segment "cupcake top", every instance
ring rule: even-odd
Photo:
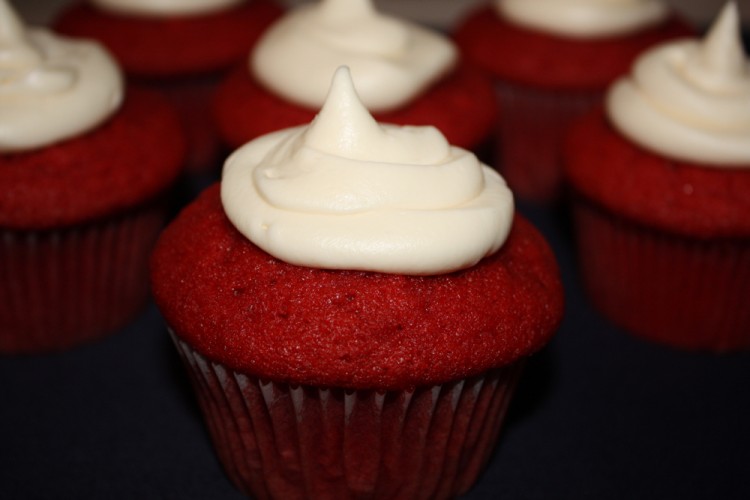
[[[131,88],[125,90],[120,71],[111,57],[98,44],[60,37],[44,30],[26,29],[4,0],[0,0],[0,226],[25,230],[57,228],[95,220],[122,213],[157,197],[179,174],[184,153],[184,138],[174,111],[160,95]]]
[[[311,124],[263,136],[242,147],[227,160],[220,186],[209,187],[166,228],[151,259],[152,287],[159,309],[177,336],[208,359],[249,375],[285,382],[358,389],[399,390],[457,380],[508,364],[539,350],[553,334],[562,316],[562,290],[553,253],[526,220],[513,214],[512,198],[501,177],[467,152],[450,146],[434,128],[376,124],[358,99],[348,69],[339,68],[323,108]]]
[[[668,8],[663,2],[656,0],[495,0],[495,6],[499,14],[519,25],[535,30],[564,37],[577,38],[598,38],[625,35],[649,28],[665,20],[668,15]]]
[[[730,1],[724,7],[704,39],[685,39],[663,44],[648,51],[638,58],[630,74],[617,81],[608,92],[606,99],[607,113],[612,123],[623,135],[644,148],[673,159],[709,166],[728,168],[750,168],[750,63],[744,53],[741,39],[739,14],[736,3]]]
[[[5,0],[0,0],[0,152],[13,152],[38,148],[83,134],[104,122],[120,107],[123,97],[123,80],[117,64],[101,46],[91,41],[75,40],[58,36],[44,29],[26,28]]]
[[[509,0],[479,8],[457,27],[454,36],[466,59],[501,80],[541,89],[564,90],[602,93],[618,77],[626,73],[638,55],[648,48],[666,40],[694,35],[695,30],[672,9],[665,9],[661,2],[640,0]]]
[[[325,105],[311,124],[266,135],[249,143],[234,153],[226,162],[222,180],[222,200],[226,214],[233,224],[256,245],[277,258],[296,265],[330,269],[362,270],[406,274],[441,274],[472,266],[481,259],[497,251],[509,232],[513,215],[513,198],[501,177],[492,169],[480,163],[472,153],[450,145],[435,127],[406,127],[377,124],[359,99],[347,67],[341,67],[336,72]]]
[[[700,239],[730,238],[747,238],[750,234],[750,86],[750,69],[738,36],[738,12],[735,3],[728,3],[703,40],[691,38],[663,44],[643,53],[634,66],[631,74],[617,81],[607,93],[605,107],[584,118],[573,127],[566,143],[566,173],[571,185],[589,199],[628,219],[652,228]]]
[[[92,4],[104,10],[122,14],[150,16],[197,15],[224,9],[234,6],[243,2],[245,0],[90,0]]]
[[[370,110],[378,112],[394,109],[408,102],[451,70],[457,58],[457,50],[447,38],[421,27],[377,12],[374,8],[371,0],[322,0],[316,3],[304,5],[289,12],[266,32],[253,51],[250,58],[251,71],[257,80],[273,92],[287,100],[317,110],[322,104],[329,88],[330,76],[341,65],[349,65],[361,99]]]

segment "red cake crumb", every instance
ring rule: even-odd
[[[694,237],[747,237],[750,233],[750,169],[727,166],[704,166],[673,160],[648,151],[627,140],[610,124],[600,107],[579,121],[573,128],[566,144],[566,174],[573,188],[590,199],[614,212],[646,225]]]
[[[645,49],[663,40],[694,34],[694,30],[680,17],[673,15],[658,26],[629,35],[595,40],[575,39],[556,36],[518,26],[499,16],[491,5],[475,11],[459,26],[454,37],[467,60],[488,71],[495,77],[537,87],[552,88],[570,88],[584,90],[601,88],[628,70],[635,57]]]
[[[229,67],[245,57],[253,44],[266,27],[283,13],[282,8],[266,0],[253,0],[225,10],[194,16],[179,16],[151,17],[109,13],[83,2],[75,5],[64,11],[55,23],[55,29],[62,34],[83,38],[93,38],[103,43],[115,56],[128,74],[147,77],[175,76],[216,71]]]
[[[491,83],[479,71],[461,66],[416,99],[401,108],[385,113],[372,113],[378,122],[405,125],[432,125],[441,130],[451,144],[470,150],[480,145],[492,131],[497,115],[497,107]],[[251,75],[247,63],[237,67],[218,90],[215,102],[216,119],[225,141],[235,148],[256,137],[281,129],[309,123],[318,111],[291,103],[262,87]]]
[[[236,230],[223,213],[218,185],[214,185],[183,211],[164,232],[151,259],[152,287],[158,307],[176,334],[204,356],[243,373],[280,382],[365,389],[402,389],[460,379],[511,363],[540,349],[549,339],[561,319],[563,303],[561,284],[554,256],[538,232],[518,215],[510,235],[500,251],[467,270],[439,276],[409,276],[368,272],[320,270],[286,264],[259,249]]]
[[[185,142],[174,111],[160,95],[144,90],[130,88],[121,108],[104,124],[81,136],[35,150],[0,154],[0,227],[23,229],[41,229],[86,222],[117,213],[154,198],[170,185],[179,174],[184,156]]]

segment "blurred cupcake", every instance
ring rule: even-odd
[[[349,65],[361,98],[379,121],[387,123],[437,126],[452,144],[471,149],[478,148],[490,137],[496,117],[496,108],[492,86],[484,75],[461,64],[454,46],[447,38],[417,25],[379,13],[374,9],[371,0],[323,0],[303,5],[289,12],[264,34],[250,55],[248,63],[237,68],[220,88],[215,105],[216,114],[222,136],[231,147],[237,147],[249,140],[272,131],[307,123],[313,118],[325,99],[331,75],[339,65]]]
[[[146,302],[148,289],[147,258],[164,219],[158,199],[178,175],[184,152],[184,140],[173,110],[158,95],[136,90],[124,91],[121,74],[113,59],[98,44],[58,37],[43,29],[26,29],[5,0],[0,2],[0,204],[0,353],[18,353],[60,349],[109,333],[129,321]]]
[[[574,213],[583,279],[593,302],[618,325],[646,338],[677,347],[720,351],[750,347],[750,65],[743,52],[736,4],[728,3],[704,40],[686,40],[660,45],[638,58],[631,74],[617,81],[607,94],[605,111],[598,110],[580,121],[572,131],[566,152],[566,172],[574,193]]]
[[[447,498],[467,491],[487,461],[525,358],[541,348],[555,331],[562,315],[562,290],[554,257],[539,233],[513,210],[512,196],[501,177],[466,150],[450,146],[437,128],[379,125],[358,100],[347,68],[338,69],[324,106],[312,123],[263,136],[238,149],[226,162],[221,184],[208,189],[165,230],[151,259],[153,293],[189,371],[218,454],[231,480],[244,492],[258,498]]]
[[[265,28],[282,13],[282,9],[269,0],[89,0],[75,3],[63,11],[55,24],[56,30],[64,34],[95,39],[104,44],[119,61],[128,77],[137,83],[164,91],[178,111],[187,135],[189,144],[187,167],[191,172],[205,172],[219,169],[221,162],[221,147],[210,108],[211,98],[217,84],[226,72],[243,58]]]
[[[692,29],[658,0],[605,1],[601,0],[496,0],[492,6],[486,6],[471,14],[456,30],[454,36],[466,59],[491,74],[495,78],[498,101],[503,111],[496,143],[499,167],[517,197],[534,202],[555,202],[562,192],[562,141],[570,122],[599,103],[606,87],[617,77],[627,72],[634,58],[646,48],[666,39],[693,34]]]

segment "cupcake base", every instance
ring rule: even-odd
[[[539,203],[550,203],[558,200],[563,190],[563,177],[562,156],[564,139],[570,125],[573,121],[593,108],[602,99],[602,91],[571,91],[538,89],[506,82],[498,82],[496,86],[497,99],[504,118],[499,122],[496,140],[496,155],[499,168],[514,193],[523,200]]]
[[[141,87],[159,91],[170,103],[178,115],[186,139],[187,151],[185,162],[185,175],[199,175],[213,173],[219,175],[223,161],[223,145],[213,119],[212,100],[221,78],[220,72],[214,74],[198,75],[169,79],[159,79],[133,78],[134,82]]]
[[[580,267],[584,284],[593,303],[608,318],[625,329],[649,340],[675,347],[694,350],[726,351],[750,348],[750,240],[741,238],[722,238],[702,239],[655,230],[610,213],[580,196],[574,198],[573,215],[576,228]]]
[[[308,498],[386,498],[390,499],[447,498],[466,492],[473,484],[486,463],[497,439],[499,429],[523,365],[522,360],[479,376],[444,384],[402,391],[351,390],[294,385],[258,379],[209,361],[173,334],[173,339],[187,367],[218,456],[231,480],[240,490],[257,498],[303,499]]]
[[[0,228],[0,353],[12,354],[41,352],[59,350],[101,337],[126,324],[145,305],[148,295],[148,255],[164,223],[165,211],[161,206],[150,205],[118,217],[62,229],[27,231]]]

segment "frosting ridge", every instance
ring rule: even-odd
[[[606,97],[606,109],[611,122],[627,137],[644,147],[678,160],[721,166],[750,165],[750,63],[744,53],[740,36],[740,23],[738,10],[735,2],[728,2],[702,40],[687,39],[663,44],[645,52],[636,60],[631,74],[618,80],[609,90]]]
[[[115,62],[101,46],[94,42],[74,40],[58,36],[44,29],[26,29],[6,0],[0,0],[0,151],[16,151],[36,148],[78,135],[98,125],[109,117],[119,106],[123,97],[123,83],[121,73]]]
[[[177,15],[198,15],[228,8],[243,2],[245,0],[90,0],[93,4],[102,9],[116,13],[146,16]]]
[[[593,38],[622,35],[636,32],[654,25],[665,19],[668,13],[668,6],[657,0],[495,0],[495,5],[499,14],[520,25],[558,35],[577,38]]]
[[[492,169],[480,163],[472,153],[450,145],[436,128],[386,125],[377,123],[358,99],[348,68],[342,67],[336,71],[325,105],[310,125],[284,130],[263,136],[238,149],[226,162],[222,176],[221,195],[226,215],[237,229],[263,250],[288,263],[318,268],[360,270],[417,275],[445,273],[468,267],[500,248],[510,230],[513,214],[513,198],[503,179]]]
[[[342,64],[350,67],[361,99],[370,110],[383,111],[394,109],[406,103],[449,71],[457,60],[457,49],[446,37],[411,23],[378,13],[372,5],[372,0],[323,0],[313,4],[303,5],[292,10],[270,27],[261,38],[250,56],[250,70],[258,81],[287,100],[315,109],[322,105],[329,88],[330,76]]]

